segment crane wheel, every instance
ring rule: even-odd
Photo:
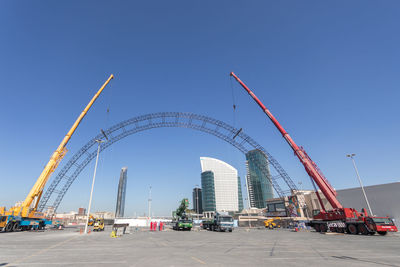
[[[20,229],[19,223],[17,222],[16,222],[13,224],[12,231],[16,231]]]
[[[5,232],[12,232],[13,230],[13,224],[15,223],[10,222],[6,225],[5,230]]]
[[[347,231],[349,234],[353,234],[354,235],[358,234],[358,230],[355,224],[349,224],[347,227]]]
[[[322,223],[320,226],[321,233],[322,232],[327,232],[328,228],[326,224]]]
[[[359,232],[363,235],[368,235],[369,233],[368,229],[367,229],[366,225],[362,224],[359,224],[358,227],[358,232]]]
[[[378,234],[384,236],[388,233],[385,231],[378,231]]]

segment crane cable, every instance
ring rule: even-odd
[[[233,79],[232,81],[232,77],[230,74],[230,82],[232,101],[232,105],[233,111],[232,109],[233,122],[233,126],[236,130],[236,108],[237,108],[234,90]],[[248,204],[249,202],[249,201],[247,197],[246,198],[248,189],[246,185],[247,185],[247,180],[246,182],[247,176],[248,175],[244,175],[245,183],[244,182],[245,191],[243,191],[243,185],[242,181],[240,181],[241,186],[240,190],[242,194],[242,203],[244,209],[245,205],[244,207],[244,202],[245,200]],[[241,133],[242,129],[241,127],[233,136],[232,138],[233,140]],[[234,153],[234,160],[237,165],[238,162],[238,154]],[[239,169],[238,172],[238,176],[240,180],[244,179],[239,177],[241,177],[241,175],[239,173]],[[243,192],[245,192],[246,196],[244,198],[243,196]],[[233,149],[232,146],[229,148]]]
[[[110,126],[110,98],[108,93],[107,92],[110,91],[111,91],[112,85],[111,83],[109,87],[110,90],[107,91],[104,96],[105,100],[106,112],[104,122],[104,130],[107,130]],[[109,156],[110,160],[112,158],[111,153],[112,153],[112,146],[110,146],[108,150],[110,151],[107,153],[103,152],[101,157],[99,154],[100,167],[99,174],[100,178],[104,173],[104,168],[106,157]],[[103,151],[105,143],[102,143],[101,146],[101,152]],[[103,130],[102,128],[101,131],[104,135],[105,134]],[[104,140],[107,141],[108,143],[108,140]],[[106,155],[109,154],[110,154],[110,155]]]
[[[232,99],[233,115],[233,126],[236,127],[236,105],[234,91],[233,85],[232,76],[230,76],[230,81],[231,93]]]

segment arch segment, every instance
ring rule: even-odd
[[[242,131],[235,128],[221,121],[209,117],[191,113],[171,112],[159,112],[140,116],[129,119],[116,124],[105,131],[109,138],[109,142],[101,143],[100,153],[116,142],[126,137],[136,133],[156,128],[169,127],[187,128],[207,133],[215,136],[227,142],[245,154],[250,150],[257,149],[264,153],[268,162],[276,173],[275,175],[271,175],[269,170],[260,163],[257,163],[258,159],[252,158],[256,165],[265,175],[271,183],[279,197],[283,197],[291,192],[291,190],[297,190],[296,185],[274,157],[249,136]],[[62,200],[70,187],[84,168],[89,164],[92,159],[96,157],[97,148],[95,139],[100,139],[104,136],[100,134],[93,138],[74,154],[58,173],[49,186],[42,198],[38,206],[38,211],[44,211],[47,207],[51,207],[56,211]],[[286,190],[282,189],[282,184],[286,186]]]

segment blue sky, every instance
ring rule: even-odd
[[[116,77],[106,89],[82,123],[68,145],[69,152],[60,166],[101,129],[126,119],[143,114],[164,111],[184,111],[210,116],[241,128],[262,145],[277,159],[296,183],[302,181],[302,188],[311,188],[308,177],[293,153],[272,124],[237,84],[232,84],[237,110],[234,118],[232,107],[232,91],[229,72],[234,71],[265,103],[299,145],[303,145],[325,174],[333,186],[339,189],[358,186],[350,160],[345,157],[346,153],[355,153],[361,177],[366,185],[399,181],[399,121],[400,47],[398,1],[200,1],[141,1],[0,1],[0,110],[1,114],[0,149],[0,204],[8,207],[19,200],[23,200],[54,150],[88,101],[112,72]],[[200,156],[215,157],[225,161],[237,168],[244,184],[245,168],[243,155],[234,148],[212,136],[186,129],[157,129],[126,137],[101,155],[94,197],[94,210],[114,211],[120,167],[128,166],[128,181],[126,214],[141,215],[147,210],[148,187],[153,186],[153,210],[155,215],[165,215],[177,207],[180,199],[191,196],[191,189],[200,182]],[[87,205],[94,161],[81,174],[66,195],[58,211],[70,211]]]

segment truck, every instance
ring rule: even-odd
[[[189,201],[187,198],[183,198],[185,199],[182,199],[179,206],[176,211],[174,211],[172,215],[174,219],[173,222],[173,230],[179,231],[183,230],[184,231],[186,230],[191,231],[191,230],[193,226],[193,220],[189,217],[188,212]]]
[[[41,230],[45,229],[46,225],[51,225],[52,221],[48,219],[44,218],[45,217],[41,214],[33,214],[37,216],[35,217],[26,217],[10,215],[1,215],[0,218],[0,231],[11,232],[16,231],[37,230]]]
[[[46,225],[51,225],[52,221],[46,218],[45,214],[37,211],[37,208],[45,186],[51,175],[55,170],[67,152],[66,146],[82,120],[95,101],[99,96],[106,86],[114,77],[112,73],[108,79],[97,92],[81,113],[71,128],[61,142],[55,152],[51,156],[49,161],[46,165],[30,191],[23,202],[12,207],[7,212],[5,207],[0,207],[0,231],[11,232],[15,231],[36,230],[40,230],[45,229]]]
[[[182,231],[191,231],[192,227],[193,227],[193,223],[192,219],[186,218],[179,218],[179,219],[175,221],[173,226],[173,230]]]
[[[203,220],[202,224],[202,228],[211,231],[227,231],[232,232],[233,230],[233,217],[226,213],[218,212],[217,212],[212,219],[208,220]]]
[[[315,190],[321,209],[313,214],[313,219],[307,224],[319,232],[327,232],[327,231],[352,234],[372,235],[376,233],[381,235],[385,235],[389,232],[397,232],[398,230],[390,217],[379,217],[368,214],[364,208],[359,213],[356,209],[343,207],[337,198],[337,193],[314,161],[309,156],[303,147],[299,147],[274,116],[271,112],[257,97],[232,71],[229,75],[234,78],[245,90],[249,94],[271,121],[282,135],[302,164],[310,178]],[[319,194],[321,192],[325,197],[333,209],[330,210],[326,209]],[[321,191],[317,190],[317,185]]]

